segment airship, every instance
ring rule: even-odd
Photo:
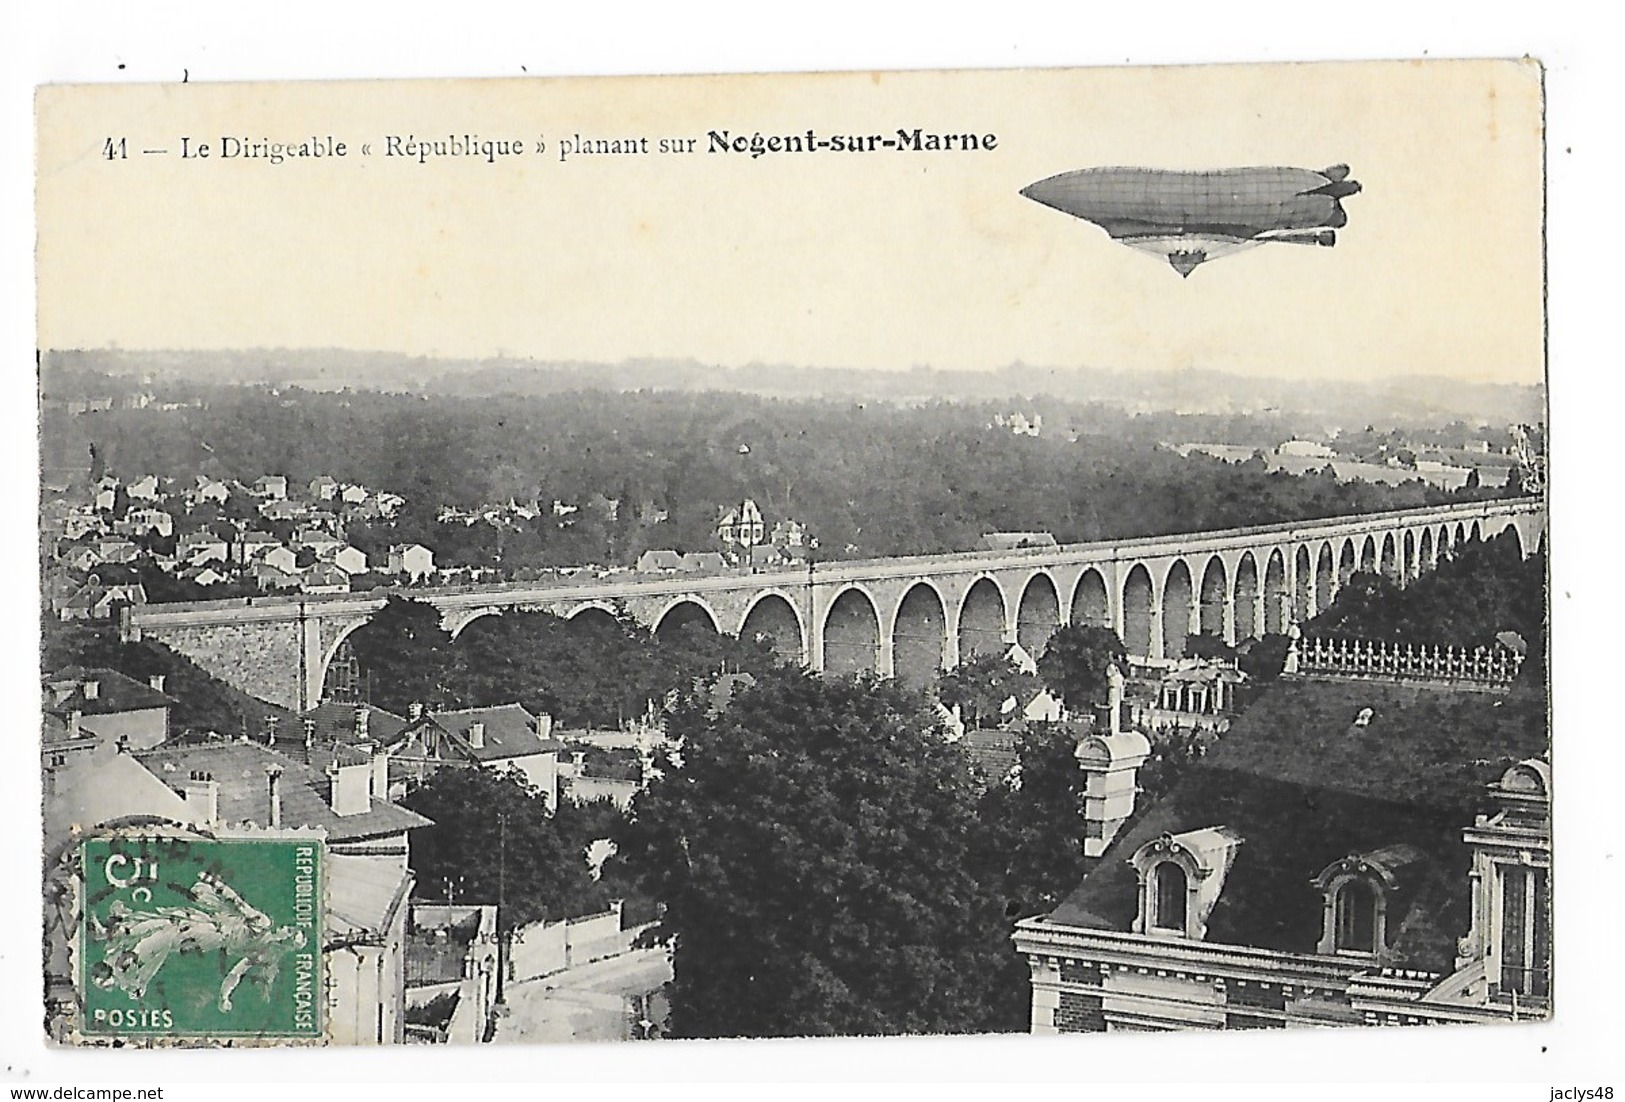
[[[1361,184],[1349,178],[1349,166],[1339,164],[1318,171],[1291,167],[1246,167],[1199,171],[1180,171],[1127,167],[1086,168],[1054,175],[1025,187],[1020,194],[1043,205],[1097,225],[1120,243],[1165,259],[1184,278],[1206,261],[1270,242],[1332,246],[1348,219],[1340,200],[1360,192]]]

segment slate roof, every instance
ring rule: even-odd
[[[1397,965],[1445,972],[1452,968],[1456,939],[1469,928],[1469,852],[1461,837],[1488,785],[1511,763],[1547,751],[1546,701],[1540,691],[1500,695],[1370,683],[1353,684],[1286,679],[1264,694],[1161,800],[1139,812],[1076,889],[1045,921],[1057,924],[1128,931],[1137,911],[1137,877],[1127,858],[1160,835],[1226,825],[1243,839],[1209,920],[1207,941],[1295,952],[1313,952],[1322,930],[1323,898],[1311,881],[1332,863],[1352,855],[1409,846],[1390,907],[1389,940]],[[1352,718],[1367,706],[1375,713],[1370,726],[1355,729]]]
[[[559,749],[561,745],[541,738],[536,731],[537,719],[520,705],[516,703],[492,707],[433,712],[432,717],[442,729],[460,738],[477,761],[484,762],[530,756]],[[470,726],[478,721],[484,724],[484,745],[476,749],[469,743],[468,734]]]
[[[303,720],[314,720],[313,740],[319,744],[343,743],[353,744],[361,740],[355,734],[356,711],[364,709],[367,713],[367,740],[377,745],[391,745],[408,725],[408,720],[373,705],[326,702],[301,714],[300,722],[278,729],[278,742],[304,742]]]
[[[719,571],[727,568],[728,562],[720,552],[689,552],[681,556],[680,570],[693,572],[700,571]]]
[[[641,572],[646,572],[664,570],[677,570],[682,568],[683,556],[673,550],[650,550],[644,552],[640,557],[636,565],[635,569]]]
[[[67,682],[76,683],[60,700],[54,692],[49,693],[46,704],[47,711],[60,715],[78,711],[86,715],[104,715],[167,707],[172,701],[166,694],[113,669],[105,668],[87,668],[75,666],[66,668],[45,679],[48,689]],[[89,680],[99,685],[95,699],[86,698],[84,684]]]
[[[76,732],[64,718],[56,714],[47,712],[43,717],[41,743],[42,753],[98,746],[99,740],[92,732],[81,730]]]
[[[213,742],[186,747],[160,748],[134,755],[148,770],[179,793],[192,770],[206,772],[219,783],[218,813],[222,822],[269,825],[269,787],[266,766],[279,765],[283,771],[280,784],[281,824],[288,827],[312,826],[326,829],[329,842],[345,842],[398,834],[417,827],[432,825],[430,820],[390,802],[373,798],[369,812],[347,816],[337,815],[330,806],[331,783],[326,774],[293,757],[251,742]]]

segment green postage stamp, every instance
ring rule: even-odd
[[[195,839],[171,837],[110,836],[85,840],[81,847],[83,886],[80,931],[81,1032],[88,1038],[323,1038],[322,845],[319,839]]]

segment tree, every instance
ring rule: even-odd
[[[632,821],[617,839],[618,849],[647,892],[667,906],[658,935],[675,946],[670,1016],[675,1034],[688,1037],[838,1035],[1014,1030],[1024,1027],[1022,968],[1009,947],[999,855],[976,817],[978,783],[965,751],[947,742],[923,696],[875,679],[823,678],[780,668],[721,694],[692,692],[674,708],[667,731],[680,741],[679,761],[661,760],[663,775],[633,801]]]
[[[1186,657],[1223,662],[1232,662],[1236,660],[1237,649],[1226,643],[1222,635],[1202,633],[1187,636],[1185,650]]]
[[[439,612],[432,605],[393,595],[371,620],[348,637],[359,666],[371,684],[371,703],[403,716],[413,702],[438,707],[454,702],[446,684],[447,673],[455,659],[450,635],[441,625]]]
[[[1076,759],[1079,728],[1071,724],[1032,724],[1017,740],[1018,767],[1010,781],[991,786],[983,800],[981,817],[998,839],[997,847],[1005,862],[1006,913],[1013,919],[1050,912],[1080,881],[1085,871],[1082,843],[1084,835],[1083,802],[1085,776]]]
[[[1057,630],[1050,638],[1042,656],[1038,660],[1039,675],[1052,693],[1058,696],[1069,710],[1082,713],[1108,702],[1109,686],[1107,671],[1113,663],[1123,663],[1126,659],[1126,648],[1117,634],[1109,628],[1091,625],[1071,624]]]
[[[673,691],[683,691],[698,678],[715,676],[719,671],[759,671],[778,664],[769,646],[717,633],[708,626],[684,626],[657,636],[627,617],[583,616],[570,621],[544,612],[509,611],[475,620],[459,636],[449,655],[445,684],[452,695],[466,706],[486,706],[518,701],[534,712],[551,713],[563,726],[615,728],[644,714],[651,702],[660,703]]]
[[[1279,633],[1269,633],[1258,639],[1252,640],[1243,646],[1238,657],[1238,668],[1251,679],[1260,683],[1274,680],[1282,673],[1292,642],[1289,636]]]
[[[1005,656],[994,654],[975,654],[951,671],[940,674],[936,682],[936,695],[944,706],[959,709],[961,719],[970,729],[997,726],[1002,718],[1004,704],[1014,696],[1019,711],[1035,697],[1041,688],[1037,678],[1023,671]]]
[[[416,830],[412,840],[412,857],[420,898],[443,899],[452,894],[460,901],[503,905],[497,921],[504,935],[531,923],[600,911],[607,902],[605,891],[592,880],[570,822],[552,817],[541,794],[513,773],[480,767],[444,766],[422,787],[408,794],[401,803],[432,820],[434,825]]]

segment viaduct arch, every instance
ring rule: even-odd
[[[1475,535],[1486,540],[1511,529],[1525,557],[1544,546],[1546,523],[1543,501],[1524,497],[1304,522],[1055,547],[839,562],[747,573],[648,575],[621,572],[564,581],[413,589],[403,595],[433,604],[454,636],[479,619],[512,607],[592,619],[626,615],[654,630],[670,631],[685,623],[768,640],[778,654],[830,672],[870,671],[918,685],[973,654],[998,652],[1017,642],[1034,654],[1061,623],[1093,623],[1117,630],[1131,654],[1154,661],[1176,657],[1193,633],[1220,634],[1229,642],[1281,630],[1328,606],[1361,563],[1407,584]],[[123,614],[124,637],[159,639],[232,685],[283,706],[305,709],[319,701],[325,674],[341,643],[386,602],[386,592],[136,606]]]

